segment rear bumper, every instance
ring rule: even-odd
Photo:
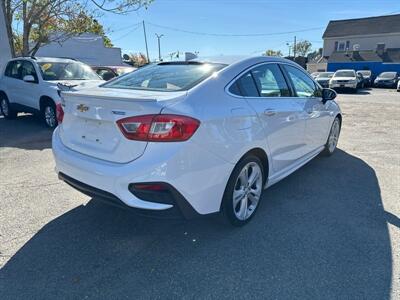
[[[53,134],[53,153],[56,164],[56,171],[64,181],[86,194],[100,198],[107,201],[139,209],[168,212],[172,209],[179,209],[185,217],[190,218],[198,214],[209,214],[219,211],[222,198],[229,176],[234,166],[189,141],[184,143],[149,143],[145,152],[140,158],[131,162],[124,164],[110,162],[84,155],[68,148],[61,142],[57,128]],[[173,191],[173,203],[164,203],[149,201],[138,198],[128,188],[133,183],[151,183],[160,182],[167,184]]]
[[[164,218],[172,218],[183,217],[187,219],[197,218],[199,215],[181,195],[171,186],[169,193],[172,197],[171,198],[173,207],[162,211],[151,210],[135,209],[128,206],[117,197],[110,193],[102,190],[95,187],[90,186],[84,183],[74,179],[60,172],[58,174],[58,178],[77,190],[91,197],[111,205],[116,206],[122,208],[128,208],[134,210],[137,214],[155,217]]]

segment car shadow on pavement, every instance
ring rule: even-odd
[[[2,116],[0,116],[0,147],[9,147],[30,150],[41,150],[51,148],[51,143],[52,131],[45,126],[43,121],[37,116],[29,114],[20,114],[17,118],[9,121]]]
[[[373,169],[362,160],[338,149],[331,158],[318,157],[289,177],[267,190],[256,216],[246,227],[234,228],[210,218],[189,221],[173,220],[160,220],[138,217],[127,211],[102,204],[94,200],[69,211],[48,223],[13,256],[0,271],[0,287],[4,299],[15,298],[93,298],[97,299],[136,298],[196,298],[333,299],[389,299],[392,276],[392,257],[386,215],[382,206],[379,184]]]

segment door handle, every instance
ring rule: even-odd
[[[264,115],[267,116],[272,116],[276,114],[276,111],[272,109],[267,109],[264,111]]]

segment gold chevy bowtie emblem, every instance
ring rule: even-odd
[[[77,110],[81,112],[85,112],[89,110],[89,107],[83,104],[79,104],[78,106],[77,104]]]

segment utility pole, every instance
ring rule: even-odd
[[[288,46],[289,53],[288,57],[290,58],[291,52],[291,45],[288,43],[285,44]]]
[[[294,46],[293,50],[294,56],[294,61],[296,57],[296,52],[297,48],[296,45],[297,41],[296,40],[296,36],[294,36]]]
[[[148,48],[147,40],[147,36],[146,32],[145,23],[143,19],[142,23],[143,25],[144,37],[146,49],[147,63],[150,63]]]
[[[163,34],[159,35],[157,33],[155,34],[158,40],[158,45],[159,57],[159,61],[162,61],[161,53],[160,40],[164,35]]]

